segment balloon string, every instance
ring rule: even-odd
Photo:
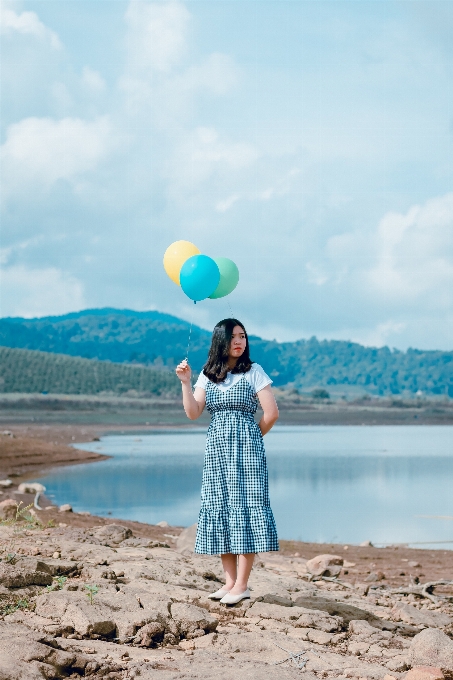
[[[191,337],[192,327],[193,322],[191,319],[190,326],[188,340],[187,348],[186,353],[186,360],[188,363],[189,355],[189,349]]]
[[[193,312],[192,312],[190,320],[190,326],[188,340],[187,348],[186,353],[186,360],[188,364],[189,355],[189,351],[191,336],[193,321]],[[196,301],[194,301],[194,304],[196,304]]]

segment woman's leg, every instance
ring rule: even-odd
[[[230,590],[234,587],[237,577],[237,554],[222,554],[221,556],[223,568],[225,573],[225,581],[226,579],[225,588],[226,590]]]
[[[248,586],[248,581],[253,565],[255,554],[251,553],[247,554],[241,554],[238,556],[237,575],[234,587],[230,590],[230,594],[234,595],[238,595],[246,591]]]

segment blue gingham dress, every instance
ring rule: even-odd
[[[204,554],[244,554],[279,550],[276,528],[269,500],[267,464],[261,432],[254,418],[257,409],[258,401],[251,384],[243,376],[234,386],[224,391],[209,381],[206,386],[206,406],[212,417],[207,436],[201,496],[201,503],[194,552]]]

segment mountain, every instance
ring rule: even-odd
[[[405,352],[384,348],[373,348],[346,341],[320,341],[315,338],[283,343],[250,336],[251,354],[253,360],[261,364],[273,379],[276,386],[290,386],[306,392],[317,386],[337,391],[355,386],[373,394],[380,395],[422,392],[428,394],[453,396],[453,352],[409,350]],[[150,367],[172,369],[187,353],[189,325],[186,321],[157,311],[143,312],[107,308],[87,310],[62,316],[33,319],[11,318],[0,319],[0,346],[31,349],[119,363],[139,364]],[[208,331],[193,325],[190,338],[189,360],[195,370],[200,371],[205,361],[212,334]]]

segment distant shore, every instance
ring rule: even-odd
[[[82,429],[99,428],[101,432],[134,429],[143,431],[150,427],[193,427],[208,426],[209,414],[205,413],[194,423],[188,420],[183,410],[180,398],[142,398],[129,395],[94,395],[10,394],[0,394],[0,427],[43,425],[78,427],[78,432],[83,436]],[[413,398],[407,399],[397,397],[382,399],[363,397],[350,401],[340,399],[333,401],[304,398],[292,391],[275,389],[275,393],[280,411],[279,425],[453,425],[453,400]]]

